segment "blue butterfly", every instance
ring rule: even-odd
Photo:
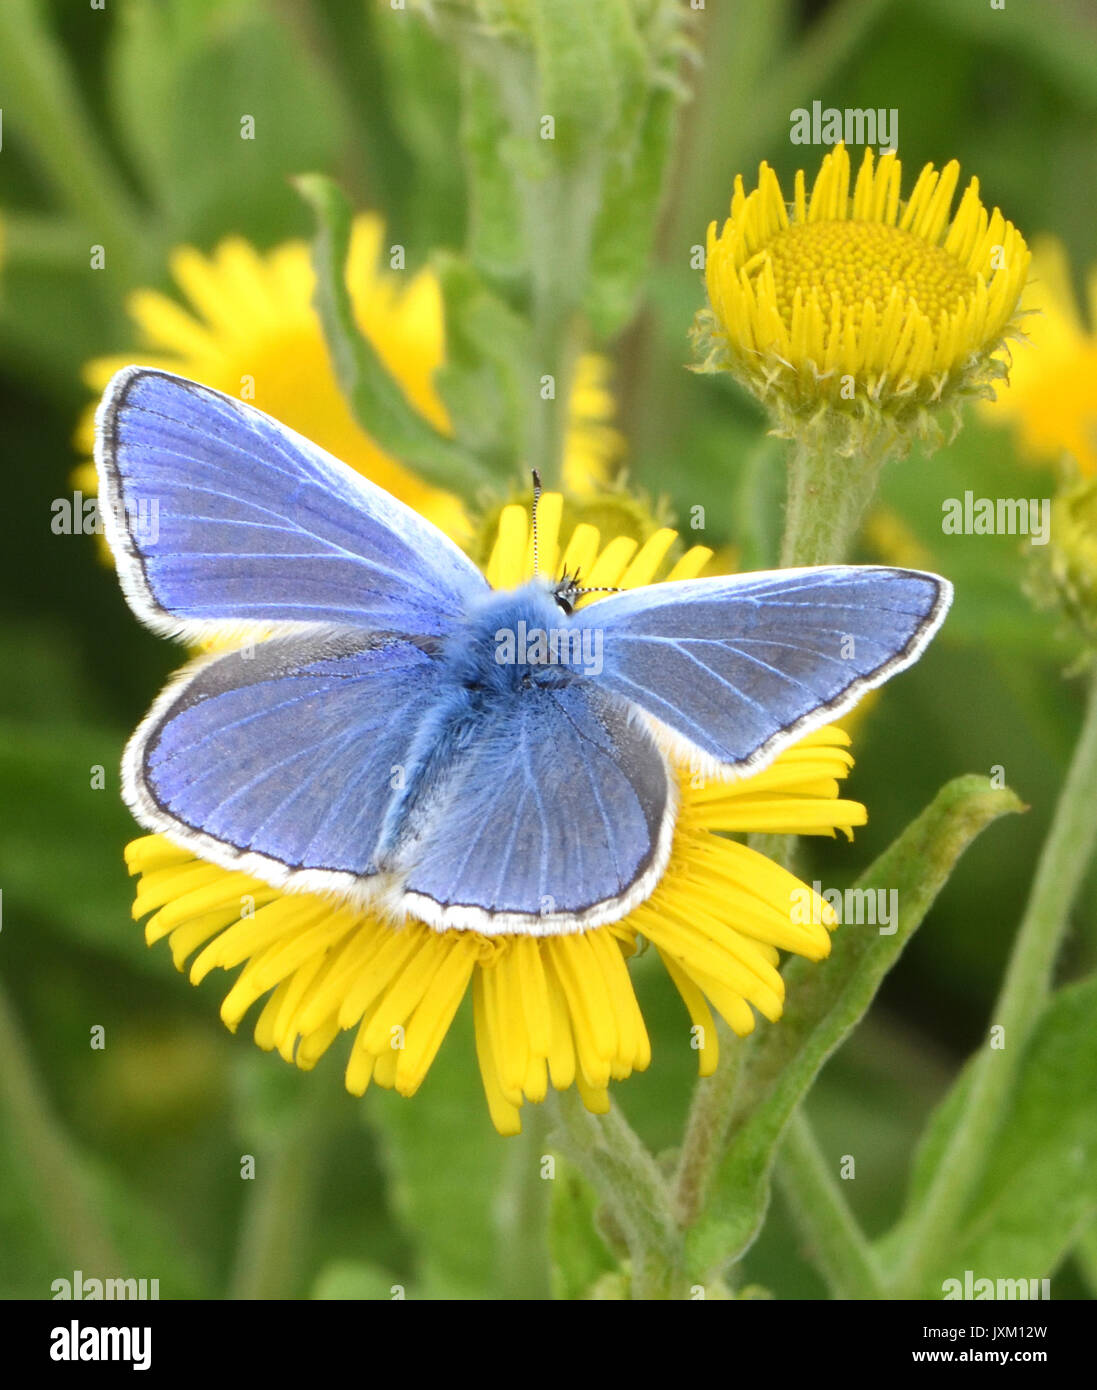
[[[193,642],[233,630],[248,645],[193,661],[168,685],[130,741],[123,759],[123,794],[138,822],[209,860],[288,890],[324,893],[445,928],[538,935],[582,930],[619,919],[651,894],[667,866],[677,811],[674,756],[728,777],[759,771],[792,742],[850,709],[863,693],[918,659],[952,601],[948,581],[926,572],[871,566],[836,566],[664,583],[615,594],[574,612],[578,581],[539,577],[511,592],[494,591],[462,551],[428,521],[302,437],[247,404],[163,371],[128,366],[114,376],[98,409],[96,450],[106,531],[129,606],[153,631]]]

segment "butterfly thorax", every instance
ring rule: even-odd
[[[564,687],[583,675],[597,674],[601,667],[601,644],[558,603],[546,581],[537,578],[518,590],[493,592],[470,611],[464,624],[447,639],[445,655],[455,682],[474,697],[513,697],[523,692]]]
[[[518,590],[492,592],[469,610],[464,621],[443,640],[440,656],[443,666],[436,704],[411,738],[401,783],[387,807],[373,867],[397,873],[424,834],[430,832],[430,806],[445,802],[445,788],[461,771],[466,755],[496,727],[517,717],[537,723],[542,709],[583,674],[583,630],[559,607],[545,581],[535,580]],[[589,636],[585,644],[588,657],[593,649]]]

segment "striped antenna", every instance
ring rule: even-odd
[[[533,497],[531,517],[531,521],[533,544],[533,568],[535,578],[539,572],[538,547],[537,513],[539,501],[542,494],[542,487],[540,475],[537,469],[532,469],[533,489]]]

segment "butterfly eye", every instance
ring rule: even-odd
[[[553,596],[558,606],[567,615],[571,615],[574,610],[573,605],[564,594],[572,591],[568,590],[555,590]]]

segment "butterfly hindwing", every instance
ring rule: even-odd
[[[952,588],[938,576],[917,571],[871,566],[837,566],[665,583],[610,596],[577,613],[576,622],[600,637],[603,653],[602,671],[592,678],[600,687],[638,706],[669,729],[685,747],[743,773],[761,768],[789,743],[845,712],[867,691],[917,659],[947,613]]]
[[[534,935],[582,928],[614,920],[648,896],[665,867],[676,808],[675,791],[664,759],[647,730],[618,702],[583,684],[574,683],[557,690],[539,690],[509,706],[506,712],[479,725],[432,789],[432,806],[424,817],[424,830],[412,847],[403,906],[436,927],[468,927],[489,933],[517,930]]]
[[[416,730],[438,698],[439,664],[430,640],[346,630],[278,638],[196,663],[164,692],[128,746],[122,767],[125,796],[140,821],[228,867],[244,869],[275,883],[322,891],[340,889],[363,901],[383,820]]]
[[[311,623],[430,634],[445,632],[463,610],[465,601],[487,589],[481,573],[453,542],[427,520],[307,440],[241,401],[159,370],[129,366],[115,375],[98,410],[96,454],[106,530],[130,605],[154,630],[198,639],[223,623],[274,625]]]

